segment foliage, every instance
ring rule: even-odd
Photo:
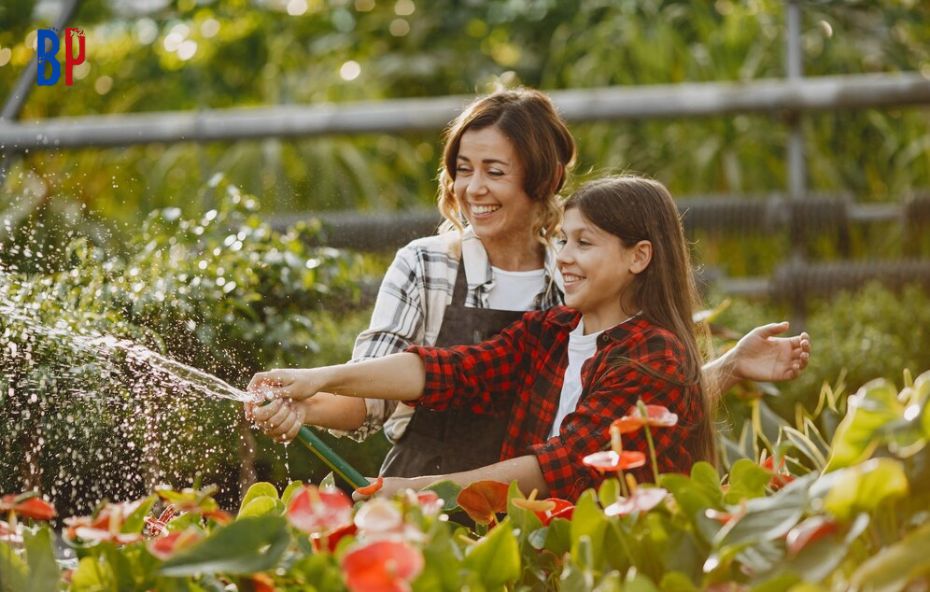
[[[215,510],[208,491],[158,491],[163,506],[174,508],[173,517],[143,531],[143,521],[153,525],[152,496],[117,513],[109,505],[98,512],[110,514],[110,531],[132,539],[95,540],[90,530],[70,529],[64,535],[78,555],[61,573],[54,563],[50,527],[11,522],[26,543],[0,542],[4,590],[23,582],[43,582],[48,590],[64,577],[68,590],[187,590],[223,588],[228,590],[387,589],[457,590],[464,586],[483,589],[644,590],[900,590],[929,583],[930,563],[920,549],[928,542],[930,486],[930,371],[898,389],[883,380],[867,384],[855,396],[831,443],[828,464],[807,455],[804,447],[817,445],[810,437],[783,428],[774,451],[778,458],[791,460],[787,466],[744,459],[734,464],[722,481],[713,466],[697,462],[690,475],[666,474],[654,485],[638,485],[628,501],[618,497],[619,485],[613,478],[580,496],[570,514],[547,515],[548,501],[527,498],[512,484],[489,518],[492,528],[480,535],[445,520],[440,513],[455,500],[484,507],[491,483],[476,484],[484,492],[477,497],[446,483],[416,495],[411,491],[352,505],[341,492],[293,483],[282,496],[268,483],[255,483],[243,500],[237,519]],[[100,522],[92,517],[72,520],[72,524]],[[647,497],[652,500],[630,505],[629,500]]]
[[[215,193],[219,207],[191,220],[173,208],[152,212],[140,233],[127,244],[125,256],[109,256],[82,238],[71,242],[64,271],[47,273],[23,272],[10,265],[0,275],[3,305],[0,392],[2,490],[15,490],[27,483],[47,491],[68,508],[86,508],[102,497],[135,495],[163,480],[189,482],[198,471],[223,484],[223,496],[238,500],[236,480],[241,448],[253,447],[248,427],[242,424],[240,406],[217,398],[243,395],[196,370],[205,369],[229,383],[243,386],[254,372],[272,366],[313,366],[321,343],[347,354],[347,337],[332,324],[344,312],[350,312],[358,301],[359,258],[329,249],[308,246],[316,229],[313,220],[278,233],[255,216],[256,201],[218,178],[204,192]],[[276,461],[276,452],[260,458],[260,467]],[[329,362],[337,354],[326,350],[320,358]],[[192,458],[190,450],[203,451]]]

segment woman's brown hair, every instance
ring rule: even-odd
[[[700,449],[695,452],[704,460],[714,462],[716,457],[712,425],[712,408],[703,388],[701,371],[702,359],[693,321],[693,313],[700,304],[680,216],[672,196],[663,184],[650,179],[634,176],[620,176],[600,179],[585,184],[565,202],[565,211],[576,207],[586,219],[600,228],[618,237],[628,249],[644,239],[652,244],[652,257],[648,266],[637,275],[629,287],[630,292],[628,296],[646,320],[669,331],[680,339],[685,349],[684,369],[687,383],[699,385],[704,411],[704,420],[697,434]]]
[[[440,174],[438,207],[446,221],[440,229],[462,228],[461,215],[453,188],[461,139],[466,131],[483,129],[495,126],[509,139],[521,161],[524,173],[523,188],[527,195],[541,206],[534,224],[534,234],[544,242],[552,239],[561,222],[561,207],[557,195],[564,185],[575,160],[576,151],[574,139],[547,95],[536,90],[520,88],[512,90],[499,91],[476,100],[455,119],[446,130],[443,158]]]

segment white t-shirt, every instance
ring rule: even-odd
[[[546,270],[542,268],[528,271],[508,271],[492,266],[494,286],[488,293],[488,305],[490,309],[516,311],[525,311],[534,309],[536,296],[545,290]]]
[[[596,353],[597,347],[597,338],[603,332],[601,331],[585,335],[583,320],[581,320],[575,329],[569,334],[568,351],[568,364],[565,372],[560,395],[558,411],[550,431],[549,437],[557,436],[564,418],[576,408],[582,391],[581,374],[582,365]]]

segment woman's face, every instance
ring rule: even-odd
[[[635,246],[631,248],[626,247],[618,237],[600,228],[585,218],[578,208],[572,208],[565,213],[562,227],[561,246],[556,261],[564,282],[565,304],[579,311],[584,315],[586,333],[613,327],[636,312],[630,303],[621,304],[621,299],[637,273],[642,269],[637,257]]]
[[[535,219],[537,206],[523,188],[524,174],[523,165],[510,140],[495,126],[476,130],[468,130],[462,136],[457,158],[453,190],[459,207],[467,220],[487,248],[498,242],[512,242],[515,238],[532,240],[532,224]]]

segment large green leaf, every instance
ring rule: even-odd
[[[242,511],[254,500],[261,498],[265,498],[273,500],[278,500],[278,494],[277,490],[273,484],[266,482],[257,482],[250,486],[240,504],[239,516],[243,516]]]
[[[571,524],[572,558],[577,565],[586,565],[579,542],[583,537],[588,539],[591,549],[593,565],[597,566],[602,565],[604,545],[604,540],[609,523],[603,511],[598,504],[593,490],[587,490],[580,497],[573,512]]]
[[[127,517],[121,528],[121,533],[140,533],[145,523],[145,519],[158,499],[158,495],[150,495],[139,503],[138,507]]]
[[[520,577],[521,561],[518,542],[508,518],[506,518],[492,529],[489,533],[470,548],[464,560],[464,566],[480,575],[482,581],[488,589],[495,589],[514,582]]]
[[[54,555],[52,534],[49,527],[43,526],[35,534],[25,533],[24,541],[29,570],[29,584],[27,589],[31,592],[52,592],[57,589],[57,584],[59,580],[59,570]]]
[[[166,561],[161,570],[165,576],[189,576],[202,573],[248,574],[269,569],[275,566],[286,549],[290,539],[286,520],[279,516],[264,516],[243,518],[213,532],[209,537]]]
[[[843,470],[834,477],[830,475],[834,481],[824,500],[824,509],[843,521],[860,511],[871,512],[890,499],[895,499],[907,495],[909,486],[904,467],[900,461],[889,458],[878,458]]]
[[[898,393],[893,384],[883,379],[877,379],[866,384],[854,395],[849,398],[847,414],[838,427],[833,439],[831,453],[826,470],[831,471],[856,464],[868,458],[880,442],[876,435],[885,425],[901,418],[904,410],[897,397]]]
[[[874,592],[891,592],[905,589],[907,583],[919,577],[924,577],[930,574],[930,555],[927,551],[930,547],[930,523],[925,525],[906,536],[899,542],[882,550],[877,554],[864,562],[854,573],[850,581],[852,589]]]
[[[71,577],[71,592],[93,592],[112,591],[117,592],[116,580],[112,570],[107,563],[94,556],[81,558]]]
[[[25,562],[19,557],[15,553],[10,545],[4,542],[0,542],[0,592],[19,592],[27,589],[28,575],[29,568]]]
[[[462,488],[455,483],[449,480],[442,480],[428,486],[423,489],[433,491],[444,501],[443,511],[447,512],[451,512],[459,509],[457,498]]]

